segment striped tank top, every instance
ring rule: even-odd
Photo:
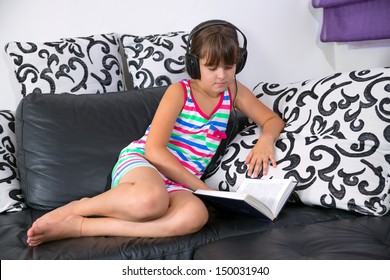
[[[189,80],[180,81],[183,88],[184,94],[184,106],[177,119],[170,137],[167,148],[178,160],[184,167],[197,177],[200,178],[211,160],[221,142],[226,136],[226,132],[227,124],[232,107],[230,91],[228,87],[220,96],[220,99],[217,105],[209,116],[202,112],[193,97],[192,91]],[[134,141],[121,152],[128,154],[135,154],[144,155],[145,144],[150,129],[150,125],[141,139]],[[167,185],[183,186],[174,182],[163,176]]]

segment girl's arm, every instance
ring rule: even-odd
[[[269,164],[271,161],[272,166],[276,168],[276,163],[274,155],[274,143],[279,136],[285,125],[284,121],[279,116],[257,99],[253,93],[246,87],[237,81],[238,90],[235,105],[238,109],[262,128],[262,133],[259,138],[258,141],[247,157],[245,162],[248,166],[248,175],[256,178],[262,168],[263,172],[263,175],[267,175]]]
[[[185,185],[189,187],[193,190],[200,189],[210,189],[206,184],[195,176],[182,166],[176,158],[167,148],[168,143],[176,120],[184,105],[184,95],[182,87],[179,83],[174,83],[168,88],[161,101],[156,112],[151,125],[145,148],[145,158],[155,166],[159,171],[172,180]]]

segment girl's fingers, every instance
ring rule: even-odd
[[[276,165],[276,162],[274,158],[272,157],[266,158],[262,160],[256,160],[252,159],[247,165],[248,170],[247,171],[248,176],[249,176],[252,178],[257,178],[261,170],[264,176],[268,173],[269,167],[269,165],[272,165],[275,169]]]
[[[252,160],[248,165],[248,176],[250,176],[252,178],[257,178],[261,170],[264,169],[264,161],[260,160]]]

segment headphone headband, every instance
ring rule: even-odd
[[[187,71],[190,77],[194,79],[200,79],[200,75],[199,60],[196,56],[192,54],[190,50],[193,36],[198,33],[204,29],[208,27],[217,25],[228,26],[234,29],[243,36],[243,47],[240,47],[240,61],[237,62],[236,67],[236,75],[244,68],[246,62],[247,54],[247,40],[245,34],[241,30],[231,23],[223,20],[213,19],[215,20],[209,20],[201,23],[194,27],[192,31],[190,32],[186,49],[185,62]]]
[[[187,53],[189,50],[190,43],[191,41],[193,36],[202,30],[208,27],[218,25],[230,26],[231,27],[237,31],[242,35],[244,41],[243,42],[243,48],[246,49],[247,47],[247,41],[246,37],[242,31],[230,22],[222,20],[215,19],[213,20],[209,20],[201,23],[194,27],[192,31],[190,32],[187,47]]]

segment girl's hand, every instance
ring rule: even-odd
[[[257,178],[262,169],[263,176],[267,174],[270,162],[273,167],[276,167],[276,163],[274,155],[274,138],[270,135],[262,134],[256,144],[250,152],[245,161],[245,163],[248,167],[247,175],[253,178]]]

